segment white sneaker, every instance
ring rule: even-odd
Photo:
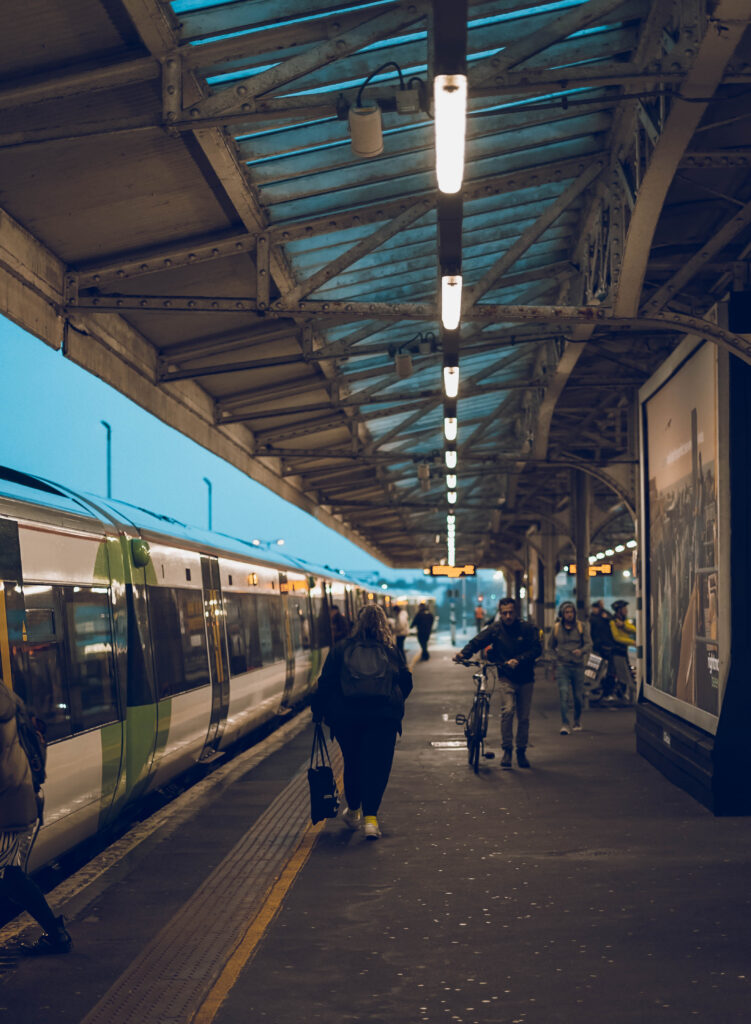
[[[343,813],[342,817],[347,827],[353,830],[358,830],[362,822],[362,812],[359,808],[354,810],[347,808]]]
[[[573,727],[573,731],[582,731],[582,727],[581,724],[576,723]]]
[[[372,840],[375,840],[381,837],[381,833],[376,816],[366,816],[364,820],[364,826],[363,830],[365,838]]]
[[[560,734],[563,735],[568,735],[570,734],[570,730],[568,726],[564,724],[562,726],[560,730]]]

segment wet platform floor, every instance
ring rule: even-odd
[[[69,957],[22,963],[0,974],[0,1020],[80,1022],[165,1021],[228,1024],[260,1020],[283,1024],[304,1020],[329,1022],[527,1024],[557,1022],[750,1021],[751,931],[751,819],[715,818],[636,755],[631,709],[590,709],[582,732],[560,737],[556,690],[541,668],[533,704],[529,770],[501,771],[498,759],[484,762],[477,777],[467,768],[465,748],[447,745],[462,738],[453,716],[471,703],[471,672],[450,662],[452,648],[437,643],[430,661],[415,665],[415,687],[380,816],[384,838],[370,843],[335,819],[314,831],[307,824],[305,776],[310,730],[288,725],[289,742],[255,766],[229,768],[225,781],[187,801],[187,806],[58,909],[68,915],[76,949]],[[490,746],[499,753],[498,697],[491,704]]]

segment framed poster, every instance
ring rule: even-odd
[[[725,604],[722,589],[729,581],[722,569],[720,554],[720,418],[718,414],[719,354],[715,345],[692,338],[683,343],[640,393],[642,438],[642,559],[644,587],[643,632],[645,663],[644,696],[713,734],[716,730],[728,646],[720,625]]]

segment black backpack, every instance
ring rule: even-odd
[[[46,742],[40,722],[27,709],[20,698],[16,697],[16,719],[17,731],[20,744],[28,760],[30,766],[34,791],[38,793],[46,778]]]
[[[356,640],[344,646],[341,676],[341,689],[344,697],[390,697],[393,689],[395,671],[385,647],[377,641]]]

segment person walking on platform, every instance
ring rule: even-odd
[[[501,767],[509,770],[512,766],[512,752],[514,744],[513,723],[515,715],[517,720],[516,747],[518,767],[530,768],[526,754],[534,679],[534,663],[542,652],[539,630],[535,625],[518,619],[514,598],[506,597],[499,601],[499,621],[493,622],[480,631],[453,659],[459,663],[468,659],[473,653],[490,648],[487,659],[496,664],[502,691],[501,735],[503,751]]]
[[[20,950],[28,955],[63,954],[71,950],[72,942],[62,916],[55,917],[42,891],[22,867],[31,846],[40,811],[34,789],[29,761],[19,741],[16,715],[18,698],[11,692],[0,677],[0,893],[12,903],[28,912],[43,929],[43,934],[32,945],[21,945]]]
[[[592,604],[589,621],[592,644],[594,652],[605,659],[609,657],[612,646],[612,637],[610,629],[610,621],[611,617],[604,607],[604,602],[600,599]]]
[[[636,627],[627,617],[628,602],[622,599],[614,601],[612,606],[614,614],[609,623],[612,641],[612,654],[613,670],[620,689],[630,703],[634,703],[636,695],[636,685],[628,656],[628,647],[636,645]]]
[[[568,711],[569,707],[569,698],[573,695],[574,731],[581,731],[581,717],[585,679],[584,674],[586,662],[592,649],[589,623],[577,620],[575,607],[572,602],[566,601],[561,604],[558,617],[550,636],[549,647],[555,658],[555,677],[560,697],[561,726],[560,730],[561,736],[570,734]]]
[[[349,621],[342,613],[337,605],[332,605],[331,610],[331,630],[332,644],[335,645],[346,639],[349,634],[351,626]]]
[[[428,660],[430,656],[428,650],[428,644],[434,621],[434,616],[429,610],[426,602],[421,602],[411,624],[412,628],[416,628],[418,641],[421,648],[421,656],[420,660]]]
[[[405,650],[405,642],[410,630],[409,619],[406,608],[399,608],[397,611],[394,628],[394,633],[398,652],[406,663]]]
[[[354,830],[362,824],[366,838],[375,840],[382,836],[377,815],[389,779],[397,735],[401,733],[406,700],[412,689],[412,677],[397,649],[385,612],[379,605],[369,604],[360,610],[356,626],[350,638],[328,653],[311,704],[314,722],[325,721],[341,748],[344,764],[344,787],[347,806],[343,814],[345,824]]]

